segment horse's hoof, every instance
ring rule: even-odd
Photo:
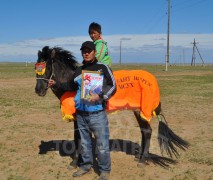
[[[134,160],[135,161],[139,161],[140,159],[140,155],[138,154],[136,154]]]
[[[135,157],[134,160],[135,161],[139,161],[140,160],[139,157]]]
[[[67,169],[68,167],[68,170],[72,170],[77,168],[77,160],[75,159],[68,165]]]
[[[137,165],[137,167],[141,168],[144,167],[149,164],[147,160],[140,160],[140,161]]]
[[[147,163],[141,163],[141,162],[137,164],[137,167],[140,168],[144,168],[146,164]]]
[[[66,168],[69,170],[72,170],[77,168],[77,165],[70,165]]]

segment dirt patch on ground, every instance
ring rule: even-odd
[[[66,168],[72,159],[69,154],[71,154],[73,149],[68,147],[73,143],[73,123],[62,122],[61,117],[58,100],[49,92],[46,97],[41,98],[34,93],[35,79],[31,78],[25,79],[18,79],[0,80],[1,103],[2,101],[0,116],[1,120],[0,161],[0,175],[1,179],[73,179],[72,174],[74,171],[70,171]],[[212,95],[207,99],[202,96],[191,96],[184,92],[180,95],[163,96],[161,99],[163,108],[163,112],[169,122],[169,126],[180,136],[190,142],[191,146],[186,152],[180,151],[180,157],[175,165],[171,165],[170,169],[165,169],[152,163],[141,168],[137,168],[137,161],[134,160],[137,149],[135,145],[140,144],[141,136],[137,123],[131,111],[120,111],[108,115],[110,124],[110,140],[113,147],[111,152],[112,168],[110,179],[164,179],[213,179],[213,133],[213,123],[212,125],[213,116],[212,105],[213,99]],[[155,117],[151,123],[153,130],[150,152],[154,154],[160,155],[160,152],[157,140],[157,129],[158,123]],[[97,179],[98,177],[96,165],[92,173],[77,179]],[[212,89],[212,84],[203,89],[204,93],[207,89]],[[120,145],[126,146],[131,149],[127,151]],[[113,144],[113,140],[117,140],[118,144]],[[65,148],[65,152],[61,150],[61,147]],[[201,76],[206,74],[206,72],[199,75]],[[196,92],[196,89],[191,93]]]

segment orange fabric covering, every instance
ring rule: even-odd
[[[60,100],[61,104],[61,107],[62,119],[65,120],[71,121],[75,119],[74,113],[75,114],[76,112],[74,98],[76,94],[76,92],[72,92],[68,91],[66,92],[65,92],[62,96]]]
[[[146,71],[140,70],[121,70],[119,71],[114,71],[113,73],[116,80],[116,84],[117,90],[115,94],[109,99],[107,109],[108,111],[112,111],[122,109],[135,109],[139,108],[142,114],[141,114],[145,119],[149,121],[152,117],[153,113],[153,111],[158,105],[160,101],[160,95],[157,81],[155,77],[153,75]]]
[[[122,70],[118,71],[113,72],[116,82],[117,91],[109,100],[107,104],[107,111],[111,112],[112,111],[126,109],[140,109],[142,117],[148,121],[152,118],[153,114],[153,110],[157,107],[160,101],[160,95],[157,81],[155,77],[147,71],[139,70]],[[73,115],[75,112],[75,108],[74,97],[76,93],[72,92],[66,92],[61,99],[61,104],[62,116],[69,114]]]

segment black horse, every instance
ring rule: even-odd
[[[136,110],[133,110],[135,116],[139,125],[142,137],[141,142],[141,146],[140,151],[138,157],[139,163],[138,165],[140,166],[146,163],[146,161],[151,161],[155,164],[158,164],[164,167],[168,167],[169,164],[176,163],[176,160],[171,159],[173,156],[178,157],[179,155],[177,147],[184,150],[189,147],[189,143],[181,138],[177,135],[169,128],[167,123],[164,117],[161,113],[161,105],[160,102],[155,111],[159,119],[160,119],[158,129],[158,141],[160,146],[161,152],[166,151],[170,158],[159,156],[149,153],[151,134],[152,136],[152,129],[149,123],[144,119],[140,116],[140,112]],[[35,65],[37,81],[35,91],[39,96],[45,96],[48,89],[48,80],[53,79],[57,82],[63,83],[70,82],[74,73],[76,69],[79,65],[72,54],[72,53],[59,47],[50,48],[46,46],[41,50],[43,51],[38,51],[38,59],[36,65]],[[75,166],[77,162],[79,155],[78,151],[79,143],[79,132],[75,130],[74,132],[74,136],[76,151],[73,162],[72,161],[71,165]],[[50,87],[59,100],[64,93],[65,93],[63,89],[57,86],[58,87]],[[75,120],[74,125],[75,129],[77,126]]]

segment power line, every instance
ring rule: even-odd
[[[146,29],[144,32],[146,33],[149,32],[157,26],[166,15],[166,13],[162,14],[161,15],[162,11],[162,10],[165,6],[165,2],[160,6],[161,7],[157,9],[155,14],[151,17],[150,17],[146,26],[145,25]]]
[[[195,2],[195,0],[190,0],[192,1],[188,0],[187,0],[183,2],[179,2],[177,3],[172,5],[173,11],[174,12],[188,8],[195,6],[198,4],[200,4],[204,2],[205,1],[207,0],[199,0]],[[181,8],[176,8],[179,7]],[[183,7],[180,7],[181,6]]]

